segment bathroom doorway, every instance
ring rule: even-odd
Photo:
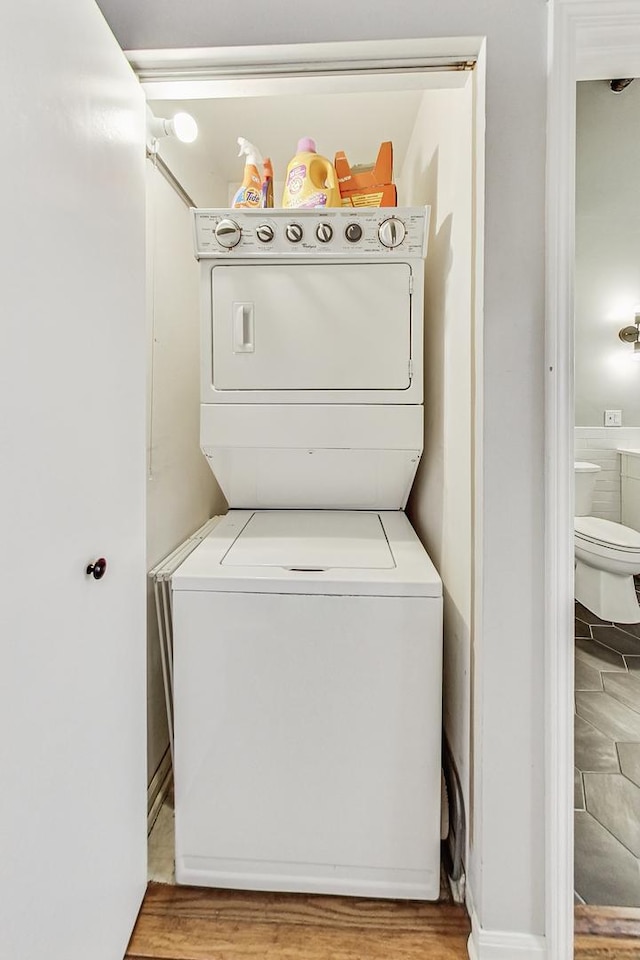
[[[569,956],[575,922],[577,932],[592,930],[595,917],[599,930],[637,929],[637,911],[577,905],[574,911],[573,885],[574,789],[573,759],[574,715],[574,511],[573,478],[575,418],[574,413],[574,319],[576,108],[576,82],[640,76],[640,4],[595,0],[587,6],[577,0],[560,0],[554,5],[548,112],[547,249],[546,447],[548,464],[546,492],[546,563],[547,817],[547,850],[556,852],[548,860],[546,893],[549,943],[553,955]]]
[[[601,522],[597,528],[615,550],[614,538],[627,538],[630,562],[634,556],[640,574],[639,550],[633,547],[631,532],[638,519],[632,501],[640,492],[640,484],[626,474],[635,473],[640,457],[623,450],[640,450],[640,368],[633,342],[623,342],[618,333],[640,319],[640,180],[637,173],[640,150],[640,81],[592,80],[577,83],[576,121],[575,384],[575,460],[592,466],[576,471],[576,515],[588,510],[575,524],[590,529],[591,517]],[[593,587],[600,587],[599,596],[590,591],[591,582],[580,585],[577,571],[575,619],[574,818],[575,842],[575,904],[640,908],[640,695],[640,611],[634,596],[613,599],[608,589],[619,584],[593,578]],[[579,503],[579,488],[586,483],[590,486],[584,503]]]

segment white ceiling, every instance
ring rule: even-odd
[[[393,141],[396,175],[400,170],[425,90],[395,90],[390,92],[362,92],[331,94],[314,94],[185,101],[151,101],[150,106],[157,117],[170,117],[182,109],[191,113],[198,122],[199,136],[195,143],[186,146],[174,140],[162,143],[161,154],[170,165],[174,159],[180,167],[180,155],[189,152],[187,165],[192,168],[197,158],[204,174],[221,177],[225,182],[241,182],[243,162],[238,156],[237,136],[242,136],[254,143],[263,155],[271,157],[276,181],[283,180],[286,166],[296,151],[297,140],[305,135],[315,139],[318,152],[332,159],[336,151],[344,150],[351,164],[373,161],[382,140]],[[430,91],[429,95],[437,97],[437,91]]]

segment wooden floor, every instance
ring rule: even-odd
[[[466,943],[471,928],[465,910],[457,905],[266,893],[248,893],[150,884],[125,960],[284,960],[454,960],[467,960]]]
[[[618,938],[603,936],[587,936],[577,935],[575,939],[574,960],[640,960],[640,942],[636,939]]]
[[[125,960],[468,960],[466,945],[471,926],[465,911],[457,905],[268,893],[249,893],[151,884],[148,889]],[[577,908],[575,960],[640,960],[640,914],[602,909]]]
[[[640,960],[640,909],[626,908],[580,906],[575,908],[575,960],[631,960]]]

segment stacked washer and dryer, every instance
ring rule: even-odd
[[[442,628],[442,586],[438,574],[403,512],[417,469],[423,446],[423,284],[429,208],[392,210],[194,210],[195,250],[201,266],[201,445],[231,509],[173,576],[175,745],[176,871],[177,882],[232,888],[432,899],[439,893]]]

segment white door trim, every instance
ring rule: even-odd
[[[139,79],[148,101],[174,99],[198,99],[274,95],[291,91],[292,79],[297,93],[334,93],[352,89],[381,90],[381,77],[383,89],[412,88],[419,89],[461,86],[467,81],[466,72],[474,66],[483,48],[482,37],[457,37],[378,41],[346,41],[323,43],[164,50],[126,50],[126,56]]]
[[[255,46],[161,50],[129,50],[126,55],[150,99],[161,99],[168,94],[163,85],[172,84],[173,98],[205,98],[213,94],[209,84],[231,81],[312,75],[345,77],[357,73],[372,73],[464,69],[473,65],[482,46],[482,37],[466,37],[373,41],[353,41]],[[181,84],[193,84],[193,89],[177,89]],[[154,92],[157,86],[162,86],[162,92]]]
[[[550,8],[547,146],[547,195],[546,425],[545,665],[546,765],[546,928],[549,960],[569,960],[573,955],[573,528],[574,335],[575,141],[576,80],[640,76],[640,0],[555,0]]]

